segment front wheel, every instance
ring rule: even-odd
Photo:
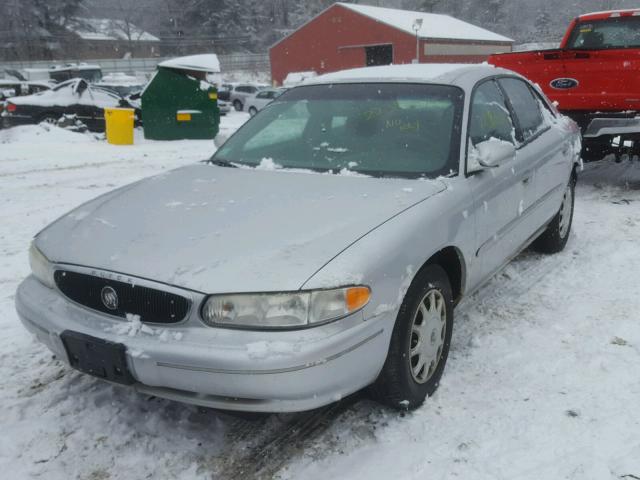
[[[248,109],[248,114],[249,112],[250,116],[253,116],[257,114],[257,109],[253,106]]]
[[[560,209],[542,234],[536,239],[532,245],[532,249],[539,252],[551,254],[561,252],[565,247],[569,237],[572,223],[575,199],[575,188],[576,180],[574,174],[565,190],[562,202]]]
[[[448,357],[453,327],[453,305],[451,285],[447,275],[439,265],[429,265],[418,273],[408,290],[399,311],[394,328],[387,358],[381,373],[371,389],[375,398],[381,402],[395,408],[412,410],[422,405],[427,396],[431,396],[437,389]]]

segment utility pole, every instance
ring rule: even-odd
[[[419,32],[422,27],[423,23],[423,19],[422,18],[418,18],[416,19],[415,19],[412,27],[416,33],[416,55],[414,60],[413,63],[419,63],[420,53],[419,36]]]

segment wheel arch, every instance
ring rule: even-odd
[[[438,265],[444,270],[448,277],[451,284],[454,304],[459,302],[465,290],[466,282],[466,266],[462,252],[456,246],[447,246],[434,254],[422,265],[418,272],[430,265]]]

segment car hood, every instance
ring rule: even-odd
[[[203,164],[182,168],[129,185],[84,204],[47,227],[36,237],[36,245],[51,261],[86,266],[154,280],[207,293],[295,290],[336,255],[386,220],[446,188],[443,182],[436,180],[408,180],[221,167]],[[349,279],[336,279],[337,284]]]

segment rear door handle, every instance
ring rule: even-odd
[[[527,177],[523,179],[522,182],[523,184],[527,185],[529,183],[530,179],[530,177]]]

